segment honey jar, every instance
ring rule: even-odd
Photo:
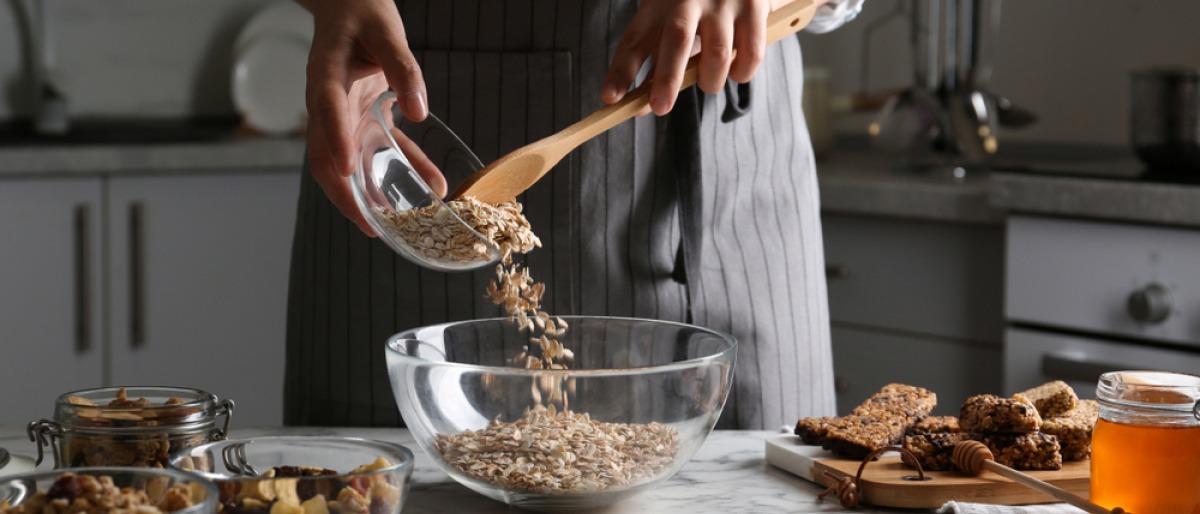
[[[220,400],[213,394],[197,389],[173,387],[106,387],[66,393],[57,398],[53,420],[32,421],[28,427],[29,436],[37,445],[37,463],[43,459],[43,447],[51,446],[56,468],[105,466],[165,468],[172,453],[225,438],[234,406],[231,399]]]
[[[1138,514],[1200,514],[1200,376],[1158,371],[1120,371],[1102,374],[1098,383],[1097,394],[1100,410],[1092,438],[1090,500],[1110,510],[1117,507]]]

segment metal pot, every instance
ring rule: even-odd
[[[1138,157],[1153,170],[1171,172],[1200,170],[1200,72],[1194,69],[1182,68],[1156,68],[1136,71],[1131,74],[1131,142]]]

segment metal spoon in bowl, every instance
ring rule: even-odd
[[[584,143],[642,112],[649,103],[650,83],[643,83],[615,104],[603,107],[576,123],[557,133],[518,149],[489,164],[462,182],[448,198],[452,200],[470,195],[485,203],[500,203],[512,200],[534,184],[572,151]],[[770,13],[767,24],[767,45],[772,44],[804,28],[813,17],[817,6],[810,0],[795,0]],[[699,64],[698,56],[693,56],[686,68],[681,89],[696,83]]]

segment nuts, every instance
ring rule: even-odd
[[[0,514],[66,514],[89,513],[124,514],[158,514],[180,510],[194,505],[197,501],[189,485],[177,483],[152,495],[149,487],[142,489],[130,487],[117,488],[111,476],[78,475],[68,472],[57,478],[48,491],[39,491],[19,505],[10,506],[7,500],[0,502]]]
[[[169,435],[165,429],[168,424],[195,412],[195,407],[170,407],[187,403],[179,397],[168,398],[162,406],[154,405],[146,398],[131,399],[128,395],[126,388],[119,388],[115,398],[105,405],[98,405],[85,397],[71,396],[64,398],[66,402],[77,407],[74,411],[79,418],[87,420],[94,427],[103,427],[105,431],[93,431],[72,433],[64,437],[63,448],[64,463],[69,467],[92,466],[123,466],[165,468],[171,453],[182,448],[196,446],[207,441],[207,433],[198,433]],[[108,429],[159,427],[164,427],[164,433],[139,433],[135,435],[116,435]]]

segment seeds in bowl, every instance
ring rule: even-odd
[[[587,414],[558,410],[553,405],[529,410],[522,419],[512,422],[493,421],[484,429],[467,431],[457,434],[436,436],[435,446],[444,460],[460,472],[472,478],[515,490],[539,494],[585,494],[634,485],[660,475],[673,465],[680,446],[679,434],[674,428],[664,424],[607,423],[594,420]]]
[[[103,475],[97,476],[67,472],[57,478],[48,490],[38,491],[30,498],[15,506],[10,506],[7,500],[0,502],[0,514],[66,514],[89,513],[124,514],[161,514],[185,509],[199,502],[199,497],[188,484],[176,483],[166,488],[156,487],[160,482],[150,481],[146,488],[118,487],[111,476]]]

